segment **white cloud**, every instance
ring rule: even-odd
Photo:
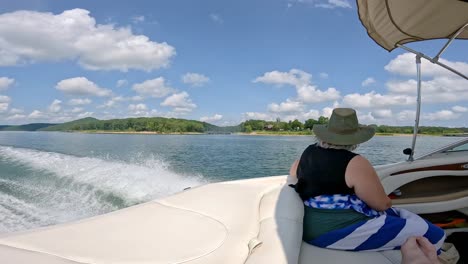
[[[452,109],[454,112],[463,113],[468,112],[468,108],[466,107],[460,106],[456,105],[458,106],[453,106]]]
[[[116,86],[120,88],[120,87],[125,86],[128,84],[128,81],[124,79],[121,79],[117,81]]]
[[[436,103],[441,102],[445,102],[468,101],[468,88],[467,81],[461,78],[455,77],[438,76],[433,79],[428,81],[424,81],[421,83],[422,97],[423,102]],[[412,79],[408,80],[402,81],[391,81],[387,83],[388,90],[392,93],[399,94],[405,94],[416,95],[417,91],[417,81]]]
[[[9,104],[11,100],[11,98],[7,96],[1,95],[0,96],[0,113],[5,112],[8,110]]]
[[[275,119],[276,118],[271,115],[266,113],[254,112],[245,112],[247,113],[243,113],[244,119],[247,120],[251,119],[264,120],[270,121]]]
[[[9,103],[11,100],[11,98],[7,96],[1,95],[0,96],[0,103]]]
[[[134,101],[139,101],[143,100],[143,97],[139,96],[128,97],[120,96],[114,96],[103,104],[98,106],[97,108],[111,108],[116,107],[119,102]]]
[[[223,116],[219,114],[216,114],[212,116],[205,116],[200,118],[200,121],[205,122],[215,122],[221,120]]]
[[[94,113],[92,112],[83,112],[85,113],[81,113],[77,115],[74,119],[81,119],[83,118],[92,116]]]
[[[111,90],[106,89],[98,87],[96,84],[84,77],[76,77],[74,78],[66,79],[61,81],[57,83],[56,88],[57,89],[67,94],[72,95],[78,95],[83,96],[87,95],[92,96],[111,96]]]
[[[22,114],[14,114],[12,115],[7,117],[4,119],[11,121],[20,120],[26,118],[26,115]]]
[[[404,111],[400,111],[397,115],[397,120],[402,121],[414,121],[416,116],[416,112],[412,110],[402,110]]]
[[[304,105],[300,102],[287,99],[287,101],[285,102],[279,103],[281,104],[272,103],[268,105],[268,111],[275,113],[295,113],[303,111]]]
[[[145,16],[141,15],[139,16],[135,16],[131,18],[132,22],[135,24],[141,23],[145,21]]]
[[[8,89],[15,81],[13,78],[4,77],[0,77],[0,91]],[[1,48],[0,50],[0,57],[1,55]]]
[[[84,108],[80,107],[74,107],[71,111],[73,113],[77,113],[85,111],[84,110]]]
[[[10,103],[0,103],[0,113],[6,112],[8,110],[9,104]]]
[[[308,110],[310,111],[303,114],[303,119],[305,120],[309,119],[313,119],[317,120],[320,116],[320,112],[318,110],[312,109],[310,110]]]
[[[334,88],[331,87],[324,91],[317,89],[317,87],[313,85],[305,85],[307,86],[302,86],[297,88],[298,95],[298,99],[306,103],[316,103],[320,102],[336,100],[340,98],[340,92]]]
[[[320,8],[332,9],[339,8],[352,8],[352,7],[348,0],[289,0],[287,7],[290,8],[295,4],[305,4],[313,7]]]
[[[199,87],[204,85],[210,81],[211,80],[207,77],[201,74],[195,73],[191,73],[189,72],[182,76],[182,82],[190,85],[195,87]]]
[[[72,99],[68,101],[68,104],[73,106],[78,105],[86,105],[91,103],[92,101],[90,99],[86,98],[83,99],[77,98],[73,99]]]
[[[355,108],[370,108],[390,106],[405,105],[415,104],[415,100],[414,97],[403,95],[394,95],[392,94],[384,95],[374,92],[376,91],[372,91],[365,94],[361,94],[355,93],[344,96],[343,100],[343,104],[350,107]]]
[[[340,92],[334,88],[329,88],[325,91],[319,90],[316,86],[311,84],[311,79],[312,75],[308,73],[301,70],[296,69],[292,69],[288,72],[283,72],[275,71],[267,72],[262,76],[256,78],[253,82],[255,83],[259,82],[269,84],[273,84],[278,86],[287,85],[291,85],[296,87],[297,92],[298,96],[297,100],[301,101],[305,103],[314,103],[333,100],[336,100],[340,98]]]
[[[55,99],[49,106],[48,108],[49,112],[56,113],[58,113],[61,109],[61,105],[62,101]]]
[[[375,118],[379,119],[386,118],[391,118],[393,114],[391,109],[376,109],[371,112],[371,115]]]
[[[384,68],[389,72],[406,76],[416,76],[415,55],[411,53],[405,53],[400,55],[399,55],[394,59],[389,62]],[[455,74],[437,65],[432,63],[425,59],[421,59],[422,76],[429,77],[441,76],[450,77],[455,77]],[[439,61],[453,68],[466,75],[468,75],[468,63],[462,62],[452,62],[441,58]]]
[[[367,78],[362,82],[362,86],[365,87],[370,85],[376,83],[376,80],[374,78],[370,77]]]
[[[36,119],[45,118],[47,117],[44,113],[38,110],[35,110],[29,114],[28,117],[28,118],[32,119]]]
[[[224,21],[220,15],[215,13],[210,13],[212,14],[209,14],[210,19],[214,22],[218,24],[223,24]]]
[[[186,92],[180,92],[182,93],[177,93],[170,96],[165,99],[161,104],[163,106],[175,107],[174,111],[179,112],[189,112],[193,110],[193,109],[197,107],[196,104],[193,103],[189,97],[189,94]]]
[[[284,72],[274,71],[264,73],[264,75],[256,78],[253,82],[256,83],[260,82],[262,83],[278,85],[278,86],[285,85],[300,86],[310,84],[312,75],[308,73],[298,69],[292,69],[288,72]]]
[[[446,120],[451,120],[456,119],[460,117],[460,114],[452,112],[453,111],[447,110],[442,110],[440,111],[423,115],[423,118],[429,120],[433,121]]]
[[[322,72],[319,74],[320,78],[324,79],[328,79],[329,75],[327,73],[323,72]]]
[[[158,43],[150,40],[146,35],[134,35],[130,27],[116,27],[112,24],[97,24],[94,18],[89,15],[89,11],[82,9],[71,9],[58,14],[32,11],[19,11],[0,14],[0,66],[6,66],[43,61],[77,60],[84,68],[94,70],[115,70],[126,71],[130,69],[151,70],[166,67],[170,64],[170,60],[176,53],[174,48],[166,43]]]
[[[128,110],[133,112],[138,111],[144,111],[148,110],[148,107],[144,104],[140,103],[142,104],[131,104],[128,106]]]
[[[172,88],[166,85],[165,80],[163,77],[159,77],[154,79],[144,81],[143,83],[139,83],[132,85],[132,89],[141,95],[148,95],[153,97],[158,98],[164,97],[171,93],[175,92],[175,89]]]
[[[12,108],[9,112],[9,113],[14,114],[21,114],[25,111],[24,110],[15,108]]]

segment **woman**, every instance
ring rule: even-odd
[[[333,110],[328,125],[314,125],[313,130],[317,138],[318,142],[306,148],[299,161],[294,162],[290,170],[290,175],[297,178],[297,183],[294,187],[304,202],[305,206],[303,240],[317,246],[328,248],[359,251],[360,250],[379,250],[398,249],[410,236],[425,236],[439,249],[445,237],[443,230],[427,222],[418,216],[402,209],[391,208],[391,201],[386,194],[376,172],[368,160],[352,151],[357,148],[358,144],[365,142],[373,137],[375,131],[370,127],[360,126],[357,117],[355,110],[348,108],[338,108]]]

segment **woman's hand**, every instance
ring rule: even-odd
[[[438,264],[440,263],[437,256],[436,250],[433,244],[432,244],[424,237],[411,237],[401,246],[402,258],[402,264]]]
[[[348,187],[353,188],[357,196],[373,209],[379,211],[384,211],[391,207],[391,199],[386,194],[379,178],[375,170],[368,160],[359,155],[356,156],[348,163],[345,175],[345,180]]]

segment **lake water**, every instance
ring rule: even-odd
[[[67,133],[53,132],[0,132],[0,234],[37,227],[66,222],[104,213],[172,194],[191,186],[220,181],[287,174],[291,164],[314,139],[309,136],[255,136],[233,135],[143,135]],[[391,136],[380,137],[376,136],[355,151],[365,156],[375,165],[398,162],[406,159],[401,150],[411,145],[411,137]],[[419,137],[417,145],[418,154],[422,154],[460,139],[447,137]]]

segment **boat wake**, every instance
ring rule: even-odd
[[[12,147],[0,146],[0,233],[10,232],[71,221],[108,212],[172,194],[180,191],[187,187],[196,186],[208,182],[200,175],[182,175],[171,171],[166,162],[155,157],[143,157],[139,155],[130,162],[126,162],[92,157],[80,157],[58,153]]]

